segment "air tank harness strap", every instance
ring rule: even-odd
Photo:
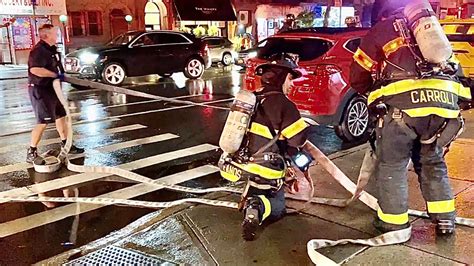
[[[275,131],[271,122],[263,109],[262,104],[266,97],[271,95],[284,94],[281,92],[267,92],[269,93],[262,94],[259,98],[259,103],[256,108],[257,108],[256,113],[260,113],[264,120],[264,124],[269,128],[270,132],[273,136],[272,140],[271,140],[263,146],[256,152],[251,156],[250,160],[254,163],[260,163],[272,161],[281,160],[284,166],[284,171],[286,171],[286,165],[285,160],[282,155],[277,153],[271,152],[264,152],[267,150],[275,144],[276,144],[279,138],[280,138],[280,134]]]

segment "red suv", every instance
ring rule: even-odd
[[[361,28],[309,28],[294,30],[272,36],[258,46],[257,57],[248,60],[245,78],[245,88],[252,91],[260,86],[259,78],[255,73],[255,67],[264,62],[275,54],[286,53],[298,54],[300,59],[299,65],[307,73],[302,78],[294,82],[289,97],[298,107],[303,117],[312,124],[317,124],[334,126],[336,134],[343,140],[348,142],[360,140],[366,136],[368,125],[368,110],[365,98],[360,96],[349,85],[349,73],[353,55],[360,43],[361,38],[369,30]]]

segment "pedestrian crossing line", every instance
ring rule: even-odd
[[[139,139],[118,143],[100,147],[96,149],[92,149],[85,153],[81,154],[70,155],[69,158],[71,160],[84,157],[89,153],[93,153],[98,151],[107,152],[111,152],[140,145],[149,144],[173,139],[180,137],[169,133],[163,134]],[[33,165],[25,162],[20,162],[22,163],[17,163],[0,167],[0,174],[3,174],[16,171],[26,170],[33,167]],[[109,146],[114,147],[109,149]]]
[[[168,140],[176,138],[179,138],[179,136],[173,134],[167,133],[166,134],[150,137],[134,140],[113,144],[106,146],[98,148],[96,148],[97,151],[105,153],[107,152],[111,152],[116,150],[128,148],[133,147],[138,145],[142,145],[157,142]]]
[[[75,203],[60,207],[14,220],[0,224],[0,238],[6,237],[42,226],[48,224],[59,221],[66,218],[102,208],[105,206],[99,205],[85,204],[81,205],[76,203]],[[207,165],[167,176],[159,179],[160,181],[170,185],[174,185],[218,172],[218,168],[208,165]],[[145,184],[139,184],[118,190],[98,196],[99,197],[107,198],[128,199],[133,198],[153,192],[164,188],[157,186],[152,186]]]
[[[112,122],[121,120],[119,118],[111,117],[107,117],[105,118],[100,118],[93,120],[82,120],[74,122],[73,121],[73,126],[79,125],[96,123],[103,122]],[[4,133],[0,135],[0,139],[1,141],[1,137],[5,137],[13,135],[23,134],[28,133],[26,134],[31,134],[33,127],[28,128],[30,129],[20,131],[8,132]],[[56,131],[55,125],[53,124],[49,124],[51,125],[48,125],[45,131]]]
[[[98,181],[110,176],[109,174],[89,173],[81,173],[44,182],[25,187],[17,188],[0,192],[0,204],[8,201],[6,201],[1,199],[1,197],[10,196],[31,196],[68,187],[76,186],[85,183],[93,181]],[[209,144],[202,144],[199,145],[174,151],[156,155],[115,166],[114,166],[128,171],[132,171],[170,161],[215,150],[219,147]]]
[[[6,117],[4,116],[0,118],[0,121],[7,121],[11,124],[14,123],[18,124],[19,123],[25,123],[29,121],[27,120],[35,119],[35,114],[31,112],[32,113],[18,113],[13,116],[15,117]],[[71,118],[77,118],[81,116],[81,113],[79,112],[75,112],[77,113],[70,113]]]
[[[146,126],[139,124],[131,124],[133,125],[119,126],[121,127],[110,128],[88,135],[74,134],[74,140],[79,140],[87,137],[102,136],[124,132],[141,129],[147,128]],[[15,143],[17,144],[12,144],[4,147],[0,147],[0,153],[10,152],[19,149],[24,149],[28,148],[28,144],[20,143]],[[53,138],[41,140],[39,148],[41,147],[57,143],[60,143],[60,138],[56,137],[57,138]]]
[[[211,106],[206,106],[191,104],[189,105],[179,106],[160,109],[133,113],[125,114],[103,118],[91,121],[89,120],[84,120],[78,121],[73,123],[73,125],[77,125],[87,123],[95,122],[112,121],[116,121],[121,118],[140,115],[162,112],[181,109],[193,107],[197,107],[212,108]],[[30,133],[32,129],[31,127],[29,130],[20,131],[12,132],[8,132],[0,135],[0,137],[25,133]],[[228,98],[224,99],[206,102],[206,105],[219,103],[232,101],[235,98]],[[215,108],[218,110],[222,110],[226,111],[230,108],[222,107]],[[54,125],[47,127],[47,130],[55,130]]]

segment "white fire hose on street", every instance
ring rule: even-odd
[[[70,171],[86,173],[103,173],[119,176],[132,181],[142,183],[159,188],[189,193],[200,194],[215,192],[225,192],[241,194],[243,190],[238,188],[228,187],[220,187],[200,189],[168,184],[129,171],[114,167],[77,165],[70,162],[67,155],[72,144],[73,134],[72,123],[67,102],[63,94],[59,80],[55,80],[53,84],[56,94],[66,110],[67,115],[66,119],[67,123],[68,133],[66,144],[59,154],[50,152],[42,155],[34,165],[35,171],[43,173],[50,173],[59,170],[64,163]],[[304,147],[323,168],[340,184],[353,195],[350,199],[333,199],[312,197],[314,191],[311,178],[307,175],[310,187],[309,196],[300,196],[286,193],[287,198],[340,207],[346,207],[352,202],[358,199],[375,211],[378,209],[377,199],[363,190],[376,163],[370,151],[367,151],[364,160],[357,185],[352,182],[336,165],[315,146],[307,141]],[[1,200],[20,202],[54,202],[83,203],[105,205],[115,205],[148,208],[167,208],[187,203],[203,204],[238,209],[238,203],[236,202],[198,198],[185,198],[168,202],[154,202],[96,197],[97,198],[76,197],[70,198],[60,197],[18,196],[0,197]],[[315,250],[321,248],[350,243],[372,246],[382,246],[402,243],[408,241],[411,235],[411,227],[405,229],[387,233],[368,239],[350,239],[334,240],[318,239],[310,240],[307,244],[307,250],[312,262],[318,265],[339,265]],[[142,97],[149,94],[103,84],[97,84],[102,89]],[[474,219],[456,218],[456,224],[474,227]],[[421,217],[428,217],[427,213],[414,210],[409,210],[410,215]],[[186,101],[170,100],[173,102],[206,106],[205,104],[198,104]],[[298,178],[298,182],[305,182],[304,177],[300,174]],[[80,80],[81,83],[89,82],[89,85],[97,85],[93,82]],[[168,102],[170,99],[164,97],[154,96]]]

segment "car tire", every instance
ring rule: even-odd
[[[224,53],[224,54],[222,58],[222,64],[225,66],[230,66],[232,64],[233,60],[233,58],[231,54],[229,53]]]
[[[203,74],[205,69],[205,66],[203,60],[197,57],[191,57],[187,62],[184,70],[184,74],[187,78],[192,79],[196,79],[200,78]]]
[[[117,86],[122,84],[125,79],[126,75],[126,72],[124,66],[119,63],[114,62],[110,62],[106,64],[105,64],[104,68],[103,68],[101,76],[104,83],[111,85],[115,85]]]
[[[350,100],[344,111],[342,120],[339,126],[335,126],[335,132],[337,136],[345,142],[353,142],[361,140],[368,136],[369,120],[369,115],[368,110],[367,101],[364,97],[356,96]]]

